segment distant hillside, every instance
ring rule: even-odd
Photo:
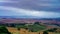
[[[19,18],[16,16],[0,16],[0,24],[1,22],[6,23],[31,23],[38,22],[51,24],[59,24],[60,26],[60,18],[20,18],[19,16]]]

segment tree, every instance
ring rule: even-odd
[[[27,28],[23,28],[27,30],[29,29]]]
[[[43,34],[48,34],[48,32],[47,31],[43,31]]]
[[[7,29],[6,27],[2,26],[0,26],[0,34],[11,34]]]
[[[36,22],[33,24],[37,24],[40,25],[40,22]]]

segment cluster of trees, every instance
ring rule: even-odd
[[[49,32],[56,32],[57,28],[53,28],[51,29],[46,30]]]
[[[49,29],[45,31],[43,31],[43,34],[48,34],[48,32],[56,32],[57,28],[51,28],[53,29]]]
[[[0,34],[11,34],[7,29],[6,27],[2,26],[0,26]]]

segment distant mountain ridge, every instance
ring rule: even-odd
[[[56,20],[60,21],[60,17],[58,18],[25,18],[18,16],[0,16],[0,18],[9,18],[16,19],[14,18],[26,19],[30,19],[41,20]]]

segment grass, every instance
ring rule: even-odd
[[[24,25],[17,25],[16,28],[25,28],[23,29],[27,28],[31,31],[35,32],[46,29],[46,27],[42,25],[36,24],[32,25],[26,25],[28,26]]]
[[[29,30],[33,30],[31,31],[35,32],[46,29],[46,27],[44,26],[39,25],[35,24],[36,25],[28,25]]]

